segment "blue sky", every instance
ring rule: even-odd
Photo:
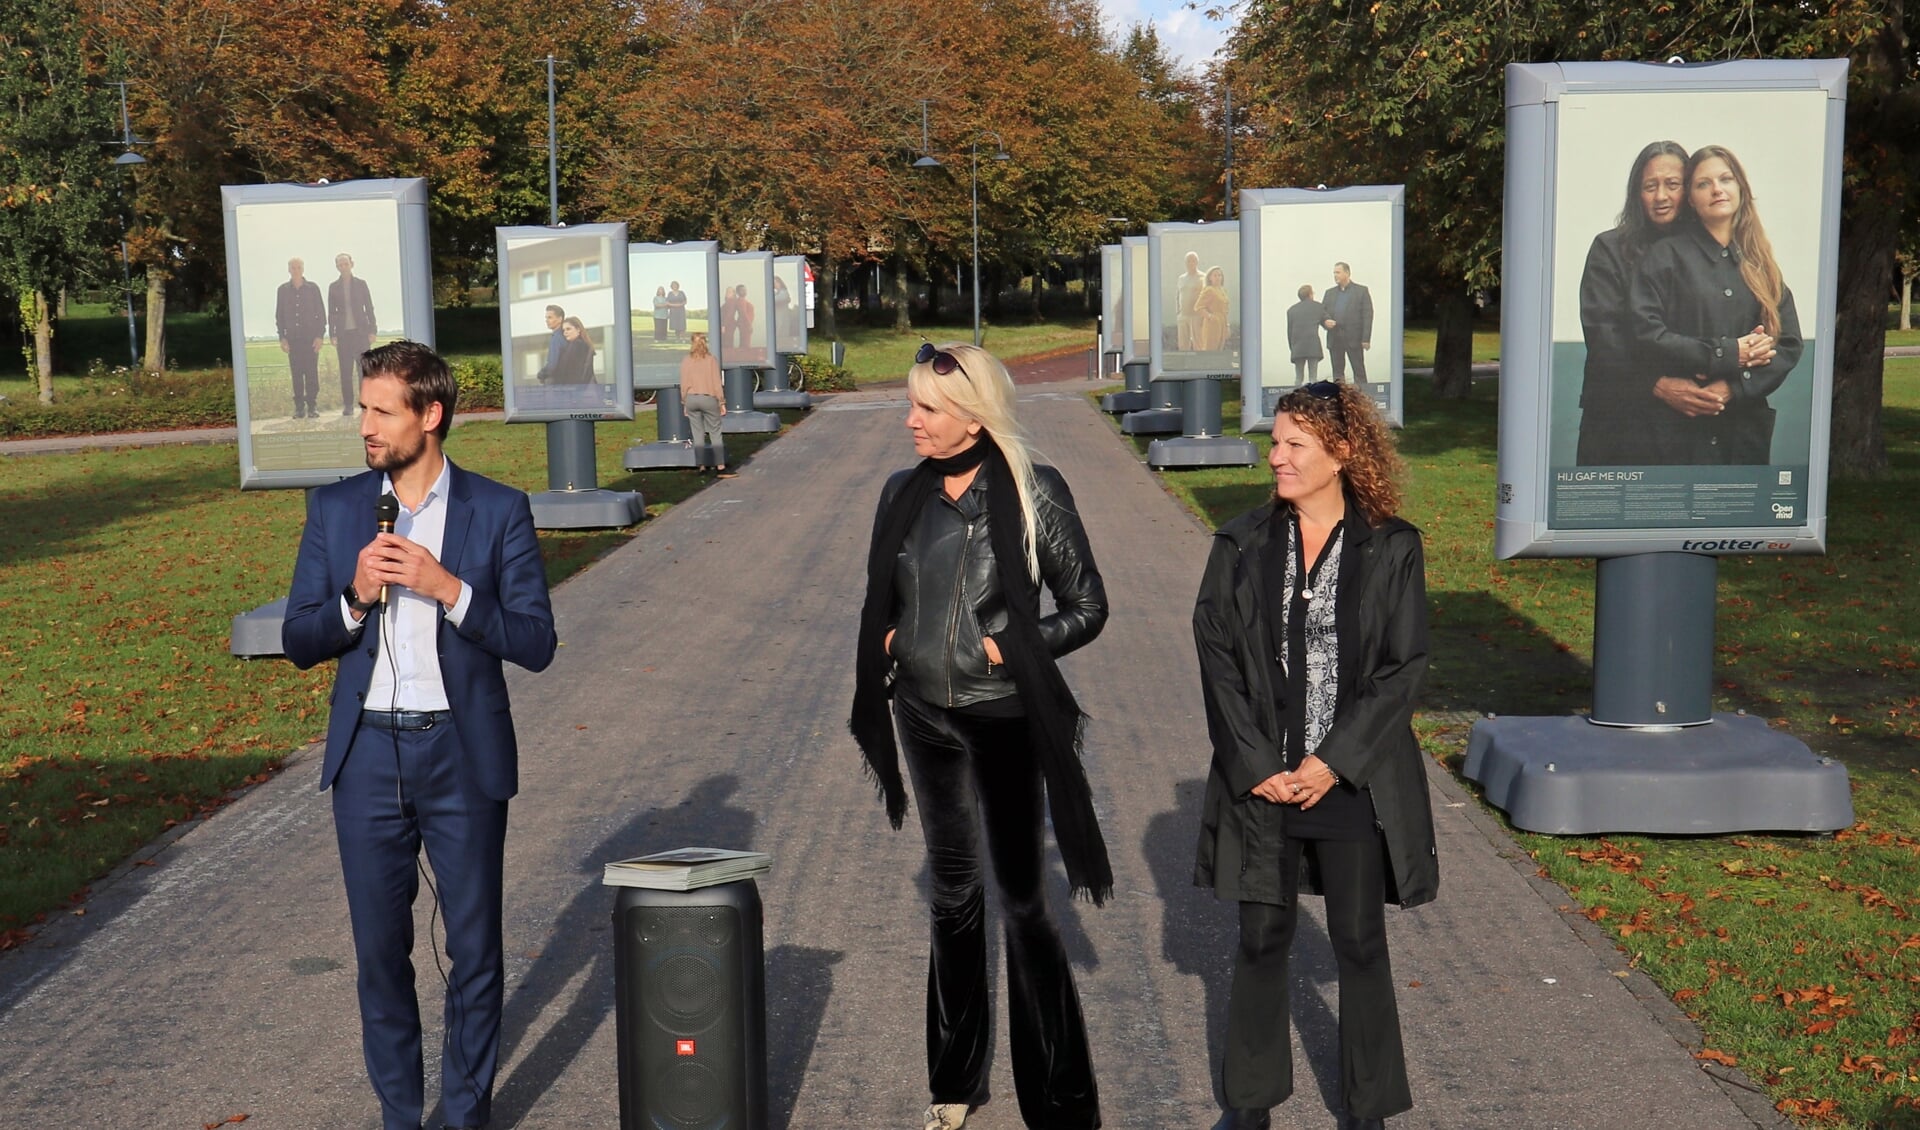
[[[1162,45],[1188,70],[1197,72],[1224,40],[1227,30],[1226,23],[1207,19],[1200,11],[1188,8],[1179,0],[1100,0],[1109,27],[1119,34],[1133,24],[1151,23],[1156,27]]]

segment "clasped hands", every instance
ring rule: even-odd
[[[1308,755],[1297,769],[1274,774],[1254,787],[1252,791],[1254,795],[1274,803],[1299,805],[1303,810],[1311,808],[1335,786],[1337,779],[1331,769],[1315,755]]]
[[[1704,382],[1703,378],[1688,379],[1681,377],[1662,376],[1656,381],[1652,391],[1657,398],[1678,413],[1690,417],[1718,415],[1724,411],[1733,396],[1726,380]],[[1775,353],[1776,339],[1761,326],[1756,326],[1751,332],[1736,339],[1739,366],[1744,370],[1769,365]]]
[[[396,534],[380,532],[358,555],[353,586],[363,600],[370,600],[382,585],[403,587],[452,608],[460,599],[461,583],[424,547]]]

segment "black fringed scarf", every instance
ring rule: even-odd
[[[921,510],[946,477],[981,467],[986,476],[990,542],[1009,613],[1007,629],[997,641],[1025,711],[1032,743],[1039,754],[1055,836],[1073,893],[1088,895],[1097,906],[1112,893],[1112,873],[1080,756],[1086,720],[1039,631],[1040,594],[1027,572],[1022,512],[1011,468],[992,438],[982,431],[976,444],[948,459],[925,459],[914,469],[879,522],[869,556],[867,588],[858,637],[855,696],[849,725],[895,829],[902,826],[907,803],[891,714],[885,636],[895,603],[894,576],[898,554]]]

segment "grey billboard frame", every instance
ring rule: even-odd
[[[1101,313],[1101,354],[1125,356],[1125,307],[1126,297],[1123,268],[1125,251],[1119,243],[1100,247]],[[1111,316],[1117,312],[1119,317]]]
[[[236,232],[237,210],[242,206],[359,201],[391,201],[396,207],[403,274],[400,289],[403,332],[411,339],[431,347],[435,344],[431,254],[429,244],[427,181],[419,178],[395,178],[325,184],[286,183],[221,187],[238,439],[241,490],[306,488],[324,485],[364,472],[365,460],[336,468],[317,468],[288,471],[262,471],[255,466],[244,327],[244,299],[235,282],[241,277],[240,248]]]
[[[1125,293],[1122,364],[1148,364],[1151,357],[1138,353],[1133,346],[1134,342],[1150,339],[1151,327],[1138,324],[1143,312],[1138,309],[1140,296],[1145,293],[1147,281],[1141,274],[1151,271],[1148,265],[1149,247],[1148,236],[1124,236],[1120,242],[1121,249],[1123,288]],[[1146,312],[1147,322],[1151,322],[1150,312]]]
[[[1168,235],[1189,234],[1224,234],[1233,236],[1235,256],[1239,256],[1242,250],[1240,225],[1238,220],[1225,221],[1149,223],[1148,228],[1148,280],[1162,280],[1165,266],[1162,260],[1163,241]],[[1241,375],[1236,373],[1216,370],[1179,370],[1168,372],[1165,367],[1161,288],[1148,281],[1148,290],[1150,344],[1149,373],[1153,381],[1207,380]],[[1246,274],[1242,260],[1235,267],[1242,294],[1241,319],[1244,324],[1248,307],[1245,298]],[[1244,370],[1248,360],[1243,353],[1239,366]]]
[[[717,304],[719,291],[718,274],[719,243],[715,241],[686,241],[673,243],[659,243],[645,242],[627,244],[628,284],[631,302],[633,283],[632,266],[636,255],[667,253],[704,253],[706,259],[704,272],[710,308]],[[642,381],[636,369],[637,363],[631,359],[631,343],[629,340],[630,371],[634,373],[632,381],[635,390],[656,390],[668,387],[678,387],[678,372],[668,379]],[[642,296],[649,304],[646,313],[651,316],[651,296]],[[630,317],[643,311],[630,306]]]
[[[1390,206],[1392,260],[1390,274],[1394,299],[1386,319],[1389,386],[1388,422],[1396,427],[1404,425],[1404,225],[1405,191],[1404,185],[1353,186],[1337,189],[1250,189],[1239,192],[1239,222],[1241,226],[1241,272],[1244,309],[1265,312],[1269,305],[1263,290],[1260,254],[1263,216],[1266,208],[1334,203],[1385,202]],[[1264,384],[1262,367],[1263,317],[1242,318],[1241,429],[1246,434],[1272,429],[1272,414],[1264,412]],[[1274,302],[1289,302],[1288,294],[1273,295]]]
[[[1602,557],[1661,552],[1720,554],[1824,553],[1826,542],[1829,435],[1846,72],[1846,60],[1739,60],[1687,65],[1622,62],[1515,64],[1506,67],[1507,144],[1503,244],[1501,374],[1495,537],[1495,557]],[[1795,525],[1572,530],[1549,527],[1555,212],[1560,98],[1567,93],[1680,93],[1817,90],[1827,95],[1819,230],[1820,264],[1814,310],[1822,328],[1813,350],[1807,506],[1804,520]]]
[[[634,419],[634,393],[631,350],[631,305],[628,273],[627,228],[622,222],[578,225],[496,227],[496,267],[500,284],[498,297],[503,385],[503,403],[507,424],[548,423],[571,421],[628,420]],[[518,406],[514,378],[510,289],[507,284],[510,240],[604,238],[611,240],[607,260],[611,274],[611,309],[617,313],[616,331],[608,334],[606,371],[614,387],[614,405],[597,409],[581,408],[536,409]]]
[[[808,352],[810,328],[808,322],[809,305],[806,298],[807,259],[804,255],[776,255],[773,260],[774,277],[784,282],[791,281],[789,291],[793,317],[798,319],[798,347],[793,349],[780,348],[781,323],[776,310],[770,339],[769,353],[776,356],[781,354],[804,355]],[[782,272],[792,270],[792,277],[789,281]],[[777,370],[783,367],[777,364],[770,367]]]

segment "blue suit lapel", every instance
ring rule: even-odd
[[[467,474],[449,461],[449,495],[440,561],[443,567],[457,576],[473,514],[473,510]]]

